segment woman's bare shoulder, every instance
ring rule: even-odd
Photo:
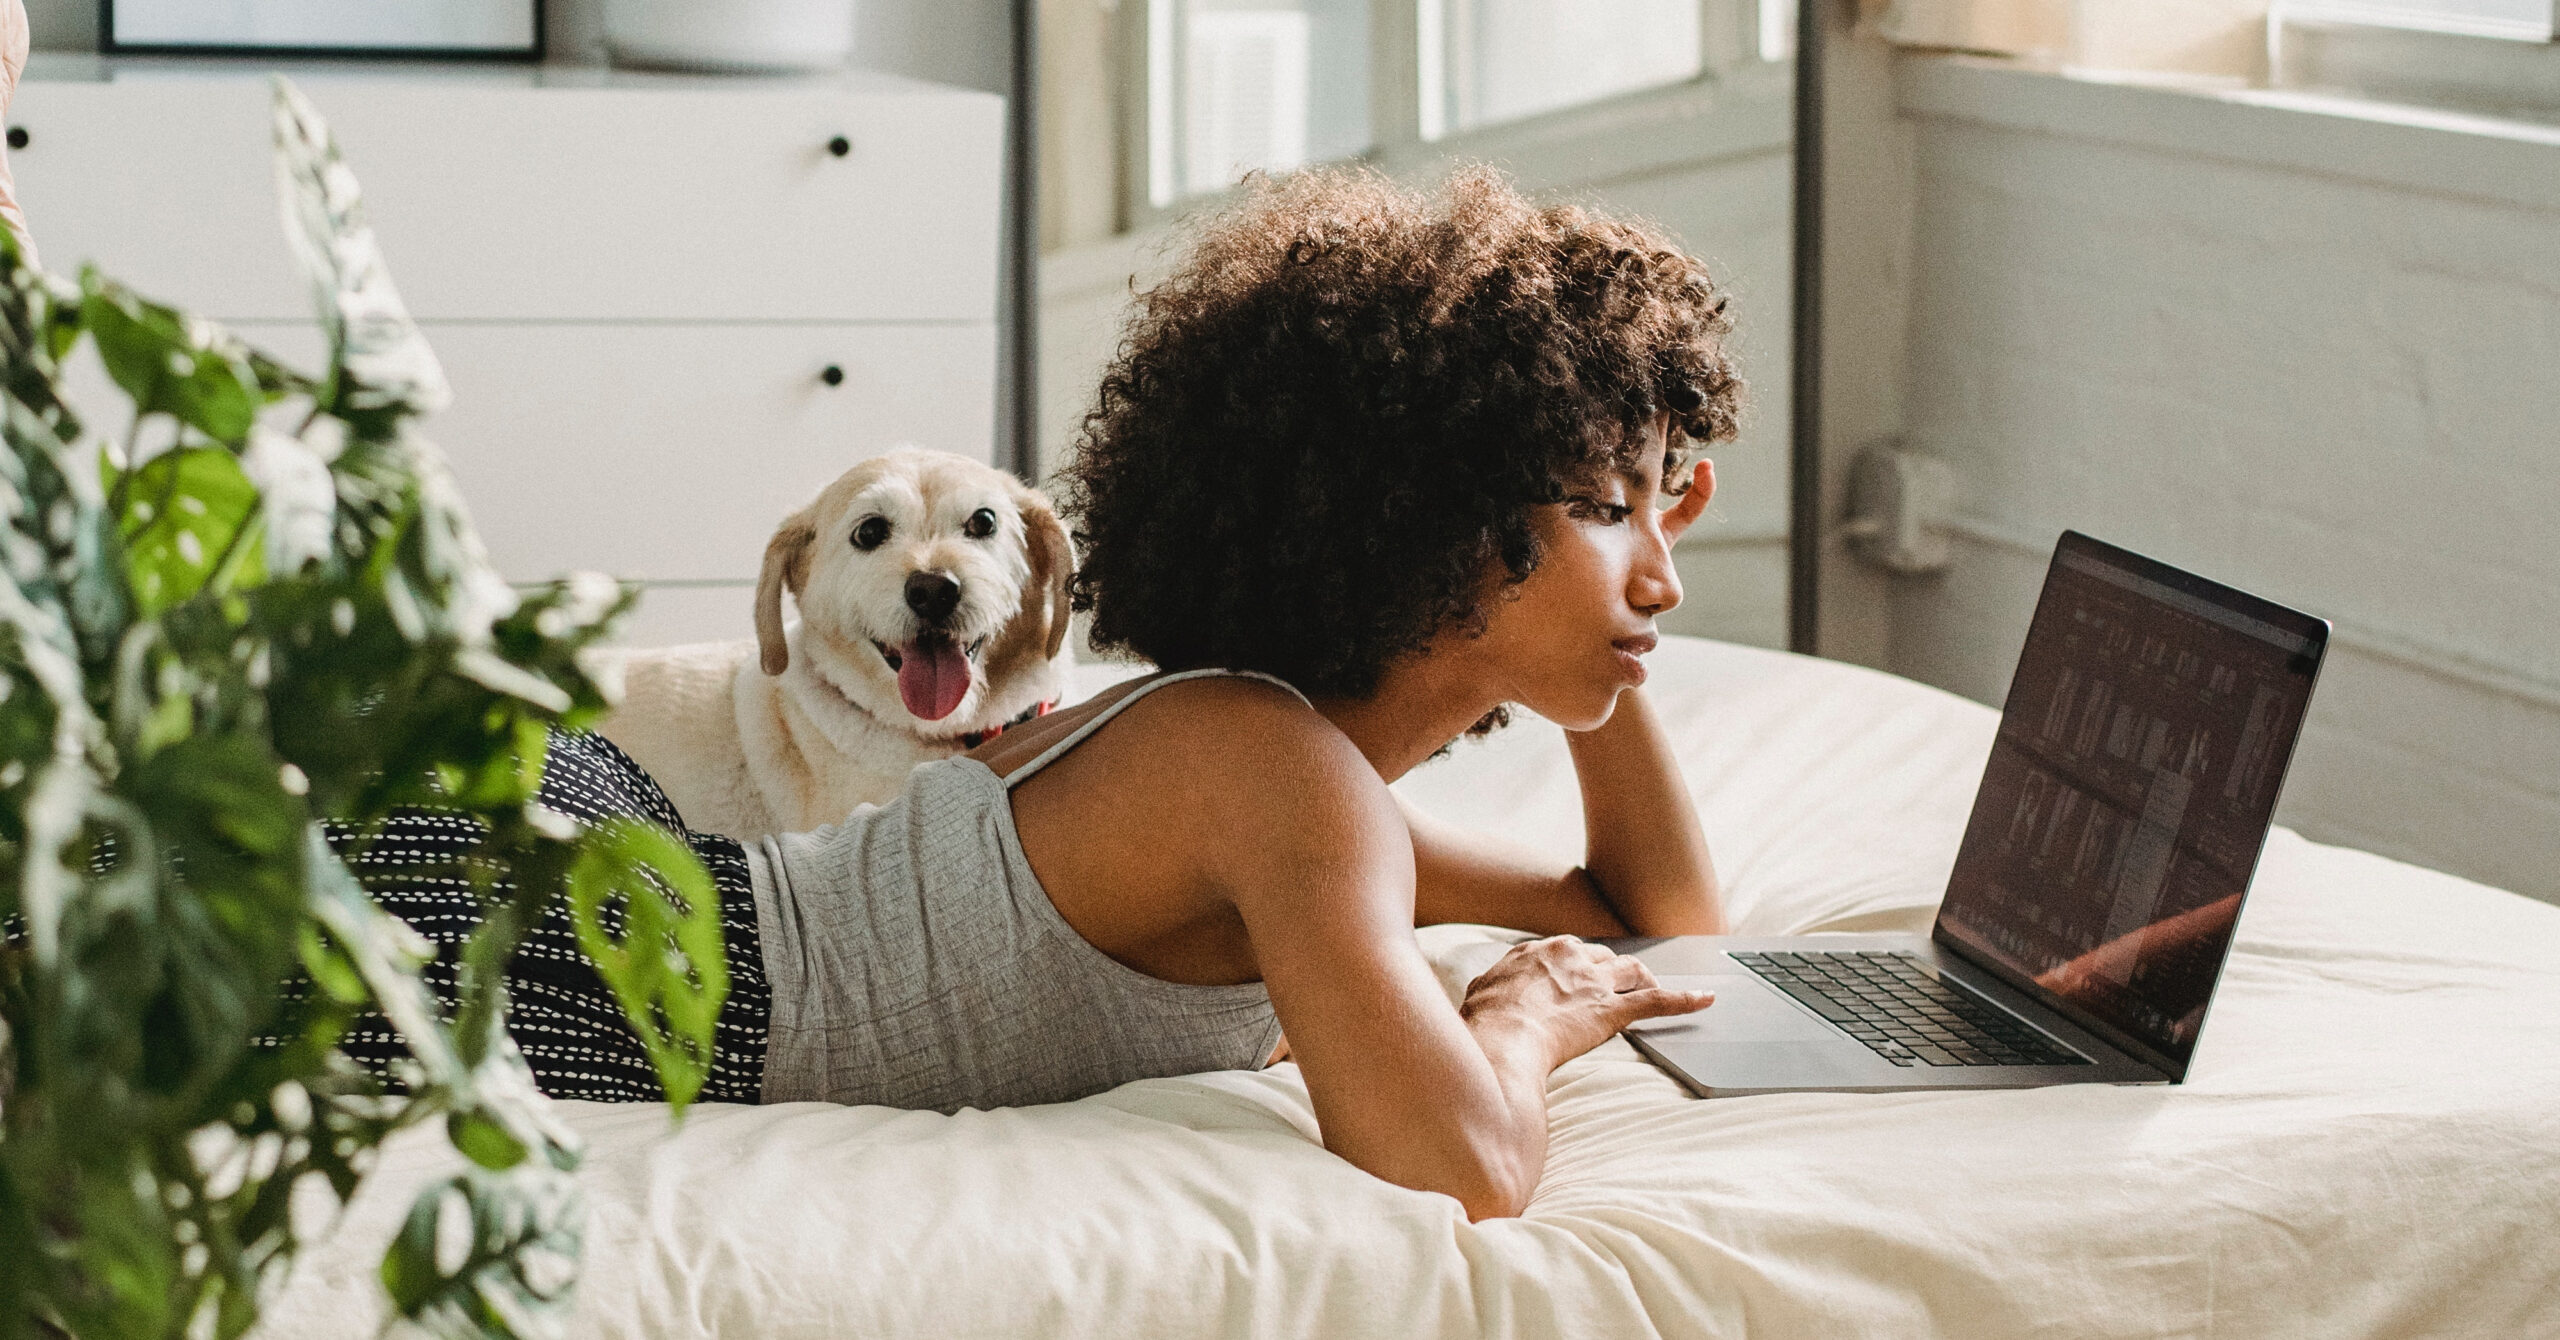
[[[1231,674],[1182,680],[1154,691],[1122,712],[1123,744],[1153,763],[1228,787],[1322,779],[1337,785],[1382,785],[1349,739],[1294,691],[1268,681]]]
[[[1183,680],[1149,691],[1051,767],[1090,805],[1102,803],[1122,822],[1215,827],[1221,840],[1285,838],[1330,829],[1337,838],[1342,824],[1402,823],[1384,784],[1353,743],[1295,692],[1267,681],[1223,674]]]
[[[969,752],[1001,777],[1008,776],[1122,700],[1137,697],[1063,759],[1062,764],[1080,756],[1188,750],[1200,760],[1213,762],[1229,753],[1222,745],[1237,740],[1258,741],[1265,747],[1325,749],[1342,740],[1327,721],[1290,690],[1269,681],[1232,675],[1206,676],[1147,687],[1162,675],[1150,675],[1113,684],[1083,701],[1001,733]]]
[[[1328,732],[1340,737],[1328,721],[1293,690],[1271,680],[1239,674],[1214,674],[1176,680],[1148,692],[1144,700],[1129,707],[1129,714],[1148,713],[1169,724],[1203,727],[1256,725],[1279,731],[1295,729]]]
[[[1110,760],[1118,774],[1150,778],[1125,792],[1132,809],[1122,820],[1149,827],[1164,843],[1187,850],[1196,869],[1258,923],[1253,905],[1283,904],[1286,918],[1341,916],[1345,901],[1398,913],[1397,925],[1411,925],[1411,837],[1402,813],[1382,779],[1349,738],[1295,693],[1266,682],[1222,675],[1171,684],[1125,712],[1130,730]]]
[[[1332,723],[1286,689],[1249,679],[1205,676],[1166,685],[1127,705],[1106,725],[1010,792],[1013,813],[1026,853],[1063,916],[1106,949],[1163,935],[1167,928],[1239,916],[1268,929],[1306,918],[1352,918],[1362,924],[1411,926],[1412,848],[1401,814],[1375,770]],[[1228,968],[1253,975],[1251,952],[1235,946],[1244,957]]]

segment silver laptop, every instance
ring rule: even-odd
[[[1644,959],[1667,984],[1715,990],[1718,1003],[1699,1015],[1635,1025],[1626,1034],[1638,1048],[1693,1091],[1708,1097],[1805,1090],[1900,1090],[2182,1081],[2201,1031],[2326,646],[2326,622],[2087,537],[2066,531],[2051,564],[1939,915],[1930,934],[1642,938],[1609,942]]]

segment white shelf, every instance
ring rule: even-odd
[[[516,582],[588,568],[668,587],[636,632],[662,642],[735,636],[733,601],[702,584],[752,582],[772,527],[854,462],[907,442],[989,460],[993,442],[1003,103],[998,97],[864,71],[813,77],[667,75],[573,66],[328,63],[283,66],[322,108],[365,189],[367,210],[401,290],[447,370],[455,400],[424,429],[445,451],[494,560]],[[65,273],[89,259],[139,291],[237,327],[252,342],[306,367],[320,356],[309,296],[282,239],[272,182],[268,62],[56,56],[33,64],[11,117],[31,138],[11,159],[44,263]],[[103,369],[76,369],[74,405],[106,405]]]

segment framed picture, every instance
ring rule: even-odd
[[[107,53],[468,59],[535,61],[542,57],[542,0],[101,0],[100,47]]]

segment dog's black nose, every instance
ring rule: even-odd
[[[942,573],[920,571],[909,574],[904,584],[904,596],[907,606],[925,621],[937,623],[947,619],[956,607],[960,597],[960,586]]]

